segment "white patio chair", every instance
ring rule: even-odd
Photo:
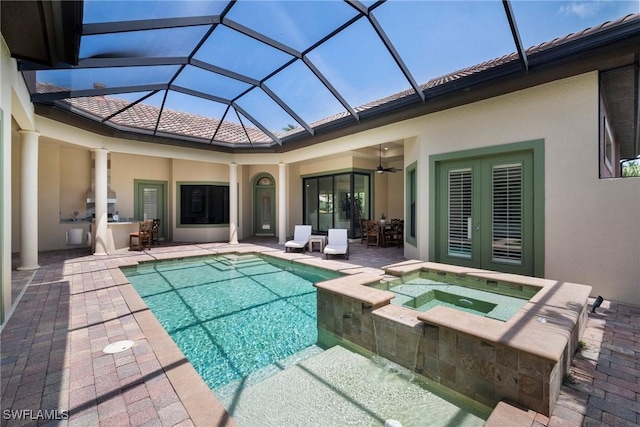
[[[329,229],[328,234],[327,243],[324,248],[325,257],[328,259],[328,255],[344,255],[347,260],[349,255],[349,244],[347,232],[347,229]]]
[[[295,225],[294,231],[294,235],[293,240],[290,240],[285,243],[285,252],[287,252],[291,249],[302,249],[303,254],[305,252],[305,248],[308,247],[308,243],[312,233],[312,229],[311,225]]]

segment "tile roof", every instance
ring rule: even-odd
[[[119,111],[124,110],[106,121],[113,126],[122,129],[133,128],[152,132],[158,123],[158,132],[176,135],[182,135],[206,141],[210,141],[217,129],[216,140],[233,144],[247,143],[247,133],[252,143],[270,143],[272,139],[259,129],[251,126],[244,127],[228,121],[223,121],[221,125],[219,119],[164,108],[162,116],[158,122],[159,108],[141,103],[131,106],[132,102],[110,96],[91,97],[66,98],[60,101],[66,104],[74,111],[83,114],[92,116],[102,121]],[[59,92],[65,89],[44,83],[37,83],[37,93]]]
[[[263,145],[271,145],[275,143],[262,130],[243,121],[244,126],[224,120],[221,125],[219,119],[182,112],[165,108],[158,124],[158,132],[163,134],[188,137],[205,142],[210,142],[218,127],[214,142],[235,146],[247,145],[247,134],[252,144]],[[106,121],[116,128],[123,129],[141,129],[152,133],[158,120],[159,108],[141,103],[134,105],[129,101],[109,96],[67,98],[61,101],[74,111],[96,117],[102,121],[119,111],[124,110]],[[488,61],[458,70],[430,80],[419,86],[423,92],[460,79],[481,73],[518,60],[518,54],[514,52]],[[525,49],[528,57],[536,54],[628,22],[640,21],[640,14],[631,14],[614,21],[610,21]],[[415,91],[411,88],[359,106],[353,109],[358,113],[380,107],[397,100],[415,95]],[[350,116],[347,110],[309,124],[313,128]],[[276,137],[283,138],[305,131],[300,125],[289,131],[272,131]],[[37,93],[57,92],[63,89],[45,83],[37,83]]]

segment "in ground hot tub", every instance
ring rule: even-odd
[[[568,371],[575,350],[586,325],[588,302],[591,286],[420,261],[408,261],[385,267],[386,277],[363,273],[318,283],[318,330],[320,344],[327,345],[338,343],[364,348],[488,406],[494,407],[504,398],[549,416],[558,397],[564,376]],[[514,297],[519,301],[503,316],[487,316],[500,306],[494,298]],[[408,288],[415,279],[426,279],[440,284],[426,284],[430,289]],[[442,287],[461,286],[454,291]],[[470,310],[468,306],[476,306],[479,310]]]
[[[447,306],[476,314],[488,316],[498,307],[498,304],[440,290],[434,289],[419,294],[418,296],[409,298],[403,305],[403,306],[415,309],[418,311],[426,311],[436,306]],[[402,292],[394,289],[394,293]]]
[[[390,303],[425,312],[437,306],[442,306],[498,320],[505,321],[519,311],[541,288],[529,285],[525,286],[513,283],[505,284],[490,280],[482,280],[474,277],[456,276],[451,276],[442,271],[430,272],[421,270],[402,275],[399,279],[377,283],[370,286],[376,288],[390,291],[396,295]]]

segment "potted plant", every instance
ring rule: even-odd
[[[380,219],[380,223],[384,224],[386,221],[386,216],[384,212],[382,214],[381,212]]]

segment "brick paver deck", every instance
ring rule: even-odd
[[[109,269],[135,259],[150,258],[143,253],[123,251],[115,255],[98,257],[77,250],[40,253],[40,269],[33,272],[13,272],[15,296],[24,291],[12,316],[3,329],[1,336],[1,360],[2,426],[26,426],[49,425],[72,426],[150,426],[233,425],[233,421],[223,417],[203,422],[193,415],[194,396],[185,396],[190,384],[180,384],[186,367],[180,359],[167,366],[169,355],[160,353],[150,343],[157,340],[152,331],[141,324],[144,314],[129,306],[121,289],[110,274]],[[596,314],[590,314],[588,328],[583,339],[586,345],[576,357],[552,417],[532,417],[532,425],[635,425],[640,423],[640,307],[605,301]],[[402,251],[395,248],[365,248],[356,243],[352,245],[349,263],[376,268],[403,260]],[[188,255],[207,252],[205,244],[153,248],[150,256],[172,253]],[[102,352],[106,344],[128,339],[136,343],[131,349],[113,355]],[[262,246],[279,247],[274,241],[258,241]],[[194,393],[205,394],[196,387]]]
[[[587,328],[582,339],[584,347],[577,352],[548,426],[578,425],[591,426],[607,425],[618,426],[636,426],[640,424],[640,307],[605,301],[594,313],[590,313]]]

